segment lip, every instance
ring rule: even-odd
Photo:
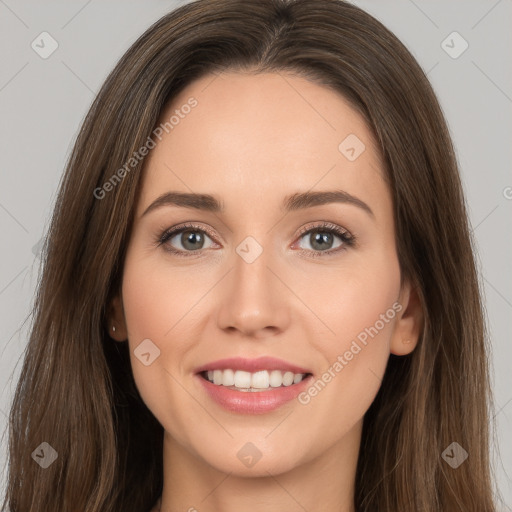
[[[310,374],[299,383],[272,389],[266,391],[250,392],[238,391],[230,389],[228,387],[216,385],[204,378],[198,372],[195,376],[203,387],[207,394],[212,400],[225,409],[232,412],[244,414],[264,414],[275,410],[294,399],[309,386],[313,379],[313,375]],[[295,373],[310,373],[301,371]],[[217,366],[216,369],[222,369]]]
[[[252,373],[263,370],[276,370],[289,371],[295,373],[312,373],[311,370],[303,368],[274,357],[265,356],[253,359],[250,359],[239,357],[228,358],[222,359],[206,364],[195,369],[194,372],[198,374],[205,371],[214,370],[222,370],[229,369],[246,371]]]

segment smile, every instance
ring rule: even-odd
[[[266,370],[258,371],[253,373],[241,370],[226,369],[224,370],[210,370],[201,373],[202,377],[217,386],[223,386],[229,389],[245,392],[260,392],[274,388],[287,387],[301,382],[308,374],[300,373],[294,373],[290,371],[274,370]]]
[[[246,414],[264,414],[277,409],[290,402],[306,389],[312,380],[314,375],[307,369],[272,357],[262,357],[255,359],[249,359],[237,357],[214,361],[195,369],[195,375],[207,398],[230,412]]]

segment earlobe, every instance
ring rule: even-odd
[[[127,332],[122,301],[119,295],[116,295],[112,300],[109,309],[109,313],[106,327],[110,337],[117,341],[122,342],[127,340]]]
[[[407,283],[404,286],[401,292],[399,301],[402,306],[401,310],[397,317],[394,330],[391,341],[390,352],[395,355],[406,355],[411,353],[417,345],[422,331],[424,320],[423,308],[418,291],[417,287]]]

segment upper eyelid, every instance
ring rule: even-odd
[[[174,227],[169,228],[163,231],[162,236],[170,235],[175,236],[181,232],[188,229],[200,231],[204,232],[212,238],[211,230],[202,226],[189,223],[185,223],[185,224]]]
[[[336,224],[329,221],[317,221],[316,225],[314,220],[313,222],[307,224],[299,230],[298,236],[300,236],[310,231],[317,229],[322,229],[334,231],[339,231],[348,235],[352,236],[351,232],[347,229],[342,226]]]

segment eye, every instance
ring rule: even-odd
[[[188,256],[196,254],[196,252],[212,246],[205,246],[206,239],[211,240],[208,231],[196,225],[188,224],[166,230],[158,239],[158,245],[164,245],[164,249],[179,256]]]
[[[355,237],[346,230],[334,224],[324,222],[313,227],[307,226],[300,231],[300,238],[305,239],[310,246],[305,248],[302,252],[310,253],[314,257],[328,255],[347,249],[355,244]],[[337,237],[339,241],[338,245],[334,245]]]
[[[332,223],[325,222],[313,226],[309,225],[303,228],[299,234],[299,238],[308,241],[309,247],[300,247],[300,252],[314,257],[327,256],[344,250],[355,245],[355,237],[346,230]],[[174,255],[186,257],[198,255],[204,249],[213,247],[216,243],[212,241],[213,235],[210,231],[195,224],[186,224],[165,230],[157,239],[157,245],[162,245],[166,251],[173,253]],[[206,240],[210,240],[211,244],[205,246]],[[336,238],[340,241],[335,246]]]

